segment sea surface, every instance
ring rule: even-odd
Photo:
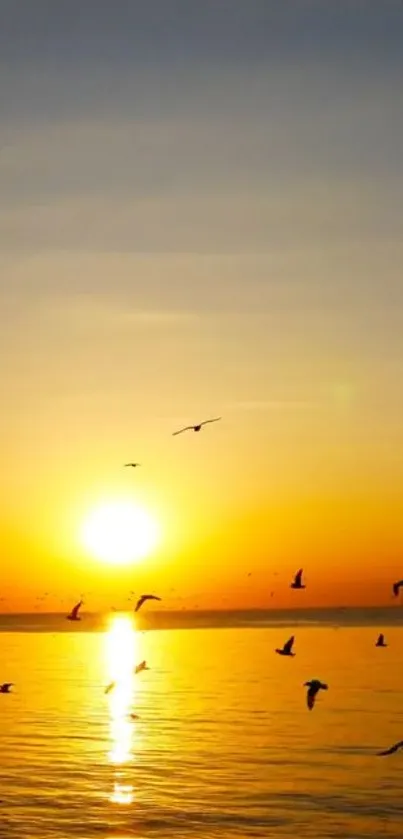
[[[56,616],[0,616],[0,681],[15,681],[14,694],[0,696],[0,836],[9,839],[91,839],[166,838],[265,837],[332,839],[365,839],[403,836],[403,751],[382,759],[375,752],[403,738],[403,629],[400,610],[356,612],[256,613],[247,620],[246,613],[211,617],[171,619],[174,627],[144,630],[130,615],[116,613],[102,619],[89,617],[75,626]],[[304,682],[315,677],[328,683],[329,690],[320,694],[312,713],[306,708]],[[295,659],[282,658],[273,652],[295,633]],[[387,649],[375,649],[376,634],[385,629]],[[132,668],[144,658],[151,669],[135,676]],[[167,615],[148,624],[168,626]],[[105,695],[105,687],[114,680],[115,688]]]

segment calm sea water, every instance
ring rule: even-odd
[[[378,625],[354,626],[283,624],[267,626],[136,631],[129,616],[113,614],[105,631],[85,631],[85,622],[67,632],[60,618],[0,618],[0,680],[15,681],[14,695],[0,695],[0,835],[8,838],[62,839],[176,837],[314,837],[320,839],[403,836],[403,752],[384,758],[374,756],[377,750],[403,738],[403,628],[396,625],[386,629],[388,649],[374,648]],[[316,677],[329,683],[329,691],[320,695],[312,713],[306,709],[303,682]],[[285,660],[272,652],[295,631],[297,657]],[[145,657],[151,669],[134,677],[133,666]],[[118,685],[108,696],[103,687],[113,679]]]

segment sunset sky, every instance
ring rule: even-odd
[[[164,597],[164,607],[292,606],[296,595],[287,588],[291,574],[303,565],[309,582],[303,604],[390,603],[390,580],[403,574],[403,201],[403,6],[399,1],[157,0],[39,0],[23,4],[0,0],[0,310],[1,404],[0,583],[3,609],[32,610],[44,591],[50,592],[47,608],[58,609],[85,591],[88,610],[124,603],[129,590],[153,589]],[[160,541],[144,561],[123,566],[103,562],[83,544],[82,527],[99,504],[130,501],[139,505],[158,523]],[[223,420],[197,434],[171,437],[175,428],[218,415]],[[122,468],[131,459],[143,464],[136,470]]]

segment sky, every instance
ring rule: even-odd
[[[4,609],[39,609],[37,598],[49,590],[48,609],[85,592],[88,609],[126,601],[127,590],[153,587],[164,595],[164,608],[290,607],[296,602],[288,580],[303,565],[308,579],[303,605],[390,603],[390,580],[403,575],[401,492],[403,473],[403,284],[402,280],[403,6],[400,0],[316,0],[203,0],[149,0],[148,4],[126,0],[36,0],[35,4],[0,0],[0,395],[1,399],[0,578]],[[82,544],[82,526],[101,503],[136,502],[159,523],[160,542],[143,562],[122,567],[102,563]],[[176,428],[216,415],[223,419],[199,433],[171,437]],[[142,462],[138,470],[124,470],[127,459]]]

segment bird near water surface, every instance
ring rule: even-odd
[[[157,596],[150,594],[143,594],[138,600],[135,607],[134,612],[138,612],[143,604],[148,600],[161,601],[161,598]]]
[[[80,621],[81,619],[78,614],[78,613],[83,603],[81,599],[73,608],[70,613],[66,616],[66,619],[72,621]]]
[[[3,694],[10,693],[11,691],[11,687],[15,686],[14,685],[14,683],[2,683],[4,684],[0,685],[0,693],[5,693]]]
[[[319,680],[315,679],[304,683],[304,687],[308,687],[307,696],[307,705],[309,710],[313,709],[317,695],[320,690],[328,690],[328,685]]]
[[[304,589],[307,587],[303,584],[302,580],[303,570],[302,567],[295,575],[293,582],[290,585],[291,588],[296,589]]]
[[[294,636],[291,636],[289,640],[284,644],[283,648],[277,648],[276,647],[275,652],[283,656],[295,656],[295,653],[292,652],[292,648],[294,643]]]
[[[380,633],[376,642],[375,646],[378,647],[387,647],[387,645],[385,642],[384,634],[382,633]]]
[[[403,747],[403,740],[399,741],[392,746],[390,748],[377,753],[378,756],[386,756],[396,752],[397,751]]]
[[[403,586],[403,578],[402,580],[396,581],[393,585],[393,593],[395,597],[397,597],[399,593],[400,588]]]

